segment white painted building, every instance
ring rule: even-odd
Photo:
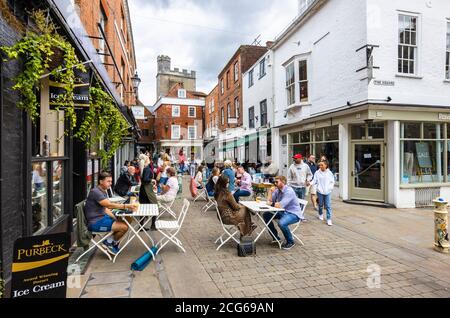
[[[393,205],[399,208],[406,208],[426,205],[439,195],[450,198],[450,0],[315,0],[307,1],[309,6],[276,40],[272,47],[274,102],[273,156],[282,166],[289,163],[293,153],[326,155],[339,181],[340,196],[345,200],[375,201]]]
[[[267,161],[267,157],[272,155],[271,131],[274,121],[274,113],[273,78],[272,74],[273,66],[271,56],[273,52],[269,51],[264,55],[243,75],[243,125],[245,128],[245,135],[241,136],[241,148],[244,148],[243,153],[244,158],[252,163],[260,162],[264,163]]]

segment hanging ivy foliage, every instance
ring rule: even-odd
[[[57,28],[50,19],[49,15],[46,11],[40,10],[36,10],[31,13],[31,17],[36,26],[36,32],[28,30],[25,35],[21,40],[11,47],[0,47],[10,60],[23,60],[23,70],[14,80],[15,84],[12,89],[18,91],[22,94],[21,101],[17,104],[19,108],[25,110],[29,115],[32,121],[35,122],[39,115],[38,109],[40,104],[37,95],[42,77],[50,72],[58,82],[64,84],[65,88],[65,94],[60,95],[57,101],[59,105],[64,105],[65,111],[65,117],[70,120],[70,129],[76,127],[77,121],[74,105],[75,68],[81,71],[86,71],[85,67],[81,65],[73,47],[66,39],[57,32]],[[64,61],[58,66],[50,70],[53,60],[60,54]]]
[[[118,149],[122,146],[123,140],[129,133],[128,129],[129,125],[116,106],[110,95],[100,88],[98,87],[90,87],[90,106],[85,118],[74,137],[84,142],[88,148],[99,143],[103,139],[105,144],[108,145],[107,150],[100,150],[99,153],[102,159],[102,164],[106,165],[109,159],[113,157]],[[97,132],[94,134],[90,133],[93,131]]]
[[[22,72],[14,79],[15,84],[12,89],[18,91],[22,94],[18,107],[26,111],[34,123],[39,116],[40,103],[37,96],[43,76],[51,74],[57,82],[64,85],[64,93],[57,98],[56,103],[63,106],[65,111],[65,117],[70,121],[70,130],[65,131],[66,135],[77,126],[77,119],[74,102],[74,91],[76,79],[75,70],[86,71],[85,67],[81,65],[73,47],[66,39],[57,32],[57,28],[50,19],[48,12],[40,10],[31,12],[31,17],[36,25],[36,32],[28,30],[23,38],[12,47],[0,47],[10,60],[20,60],[24,63]],[[99,150],[99,154],[102,158],[103,164],[107,164],[108,160],[112,158],[123,143],[123,138],[128,135],[128,123],[116,107],[111,97],[99,87],[90,87],[90,108],[74,137],[84,142],[88,148],[99,143],[102,138],[107,146],[107,150]],[[60,65],[54,66],[55,62],[58,58],[62,59]],[[60,110],[60,106],[55,109]]]

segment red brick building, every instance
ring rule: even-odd
[[[242,75],[263,55],[268,51],[267,47],[258,46],[242,45],[236,52],[219,75],[218,80],[218,107],[215,109],[216,115],[219,119],[219,128],[221,132],[231,128],[241,127],[243,125],[242,106],[243,103],[242,96],[243,91],[242,86]]]
[[[206,94],[198,92],[186,91],[181,83],[172,87],[167,95],[160,98],[152,108],[152,112],[155,117],[155,122],[154,126],[155,134],[155,149],[159,151],[169,152],[173,154],[177,155],[182,148],[187,155],[193,152],[196,154],[196,159],[203,159],[203,153],[204,114]]]
[[[205,128],[204,139],[212,139],[218,136],[219,123],[218,108],[219,103],[218,84],[209,94],[206,98],[205,103]]]
[[[136,105],[136,97],[133,90],[132,78],[136,72],[136,60],[131,21],[127,0],[75,0],[76,8],[80,18],[87,32],[90,36],[93,44],[101,57],[110,77],[113,82],[125,105],[129,106]]]

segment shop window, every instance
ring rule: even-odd
[[[445,144],[444,135],[444,126],[440,124],[427,123],[417,124],[402,123],[401,128],[403,138],[401,140],[401,185],[414,184],[441,183],[448,180],[448,176],[450,173],[450,169],[447,168],[447,174],[444,173],[444,167],[448,166],[449,159],[449,155],[444,156],[445,148],[448,150],[448,145]],[[407,137],[412,135],[417,136],[417,134],[410,131],[411,125],[419,125],[419,130],[420,134],[419,138]],[[417,126],[412,127],[418,128]]]
[[[64,207],[63,203],[64,193],[64,162],[62,161],[52,161],[53,177],[53,189],[52,208],[52,212],[53,222],[57,221],[60,218],[64,215]]]
[[[385,132],[384,127],[385,127],[384,123],[372,123],[368,125],[368,130],[369,136],[368,134],[368,139],[384,139]]]
[[[427,123],[425,124],[424,125],[423,131],[424,137],[422,138],[427,139],[442,139],[444,136],[444,132],[443,125],[433,124],[434,123],[429,124]]]
[[[315,131],[315,141],[317,142],[324,141],[324,129],[319,129]]]
[[[54,106],[50,106],[49,96],[50,92],[49,87],[49,80],[47,79],[42,81],[40,107],[38,110],[39,118],[32,126],[32,157],[61,157],[65,156],[65,119],[63,110],[59,111],[54,110]]]
[[[362,140],[366,138],[366,125],[364,124],[360,124],[362,125],[355,125],[351,127],[351,132],[353,141],[354,140]]]
[[[65,141],[70,137],[65,136],[65,115],[63,110],[59,111],[54,110],[55,105],[50,105],[50,83],[48,79],[42,81],[41,88],[40,106],[38,110],[39,116],[38,120],[31,125],[31,186],[31,216],[32,224],[27,226],[33,235],[38,235],[56,223],[66,213],[65,208],[64,192],[66,187],[65,172],[65,168],[68,161],[65,151]]]
[[[322,156],[326,157],[330,165],[330,170],[334,173],[337,185],[339,181],[339,130],[338,126],[328,127],[328,128],[309,131],[304,131],[299,133],[291,134],[291,138],[298,136],[296,140],[300,140],[300,143],[293,143],[292,147],[289,148],[290,155],[301,154],[305,157],[307,157],[313,153],[316,157],[318,162]],[[311,140],[311,136],[315,137],[314,143]]]
[[[309,131],[305,131],[300,133],[300,139],[301,143],[303,143],[310,142],[311,140],[311,132]]]
[[[300,134],[298,133],[293,133],[295,134],[291,134],[292,142],[292,144],[296,144],[300,143]]]
[[[48,217],[48,168],[47,162],[33,162],[32,165],[32,176],[31,180],[32,200],[32,230],[33,234],[41,232],[49,226]]]
[[[402,126],[401,138],[410,139],[420,139],[421,137],[421,124],[419,123],[403,123]]]
[[[339,140],[339,127],[337,126],[332,126],[334,127],[325,128],[325,141],[328,141]]]

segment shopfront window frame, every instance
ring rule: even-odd
[[[399,174],[401,188],[418,188],[422,187],[427,186],[439,187],[441,185],[450,183],[450,174],[448,170],[449,159],[448,153],[450,150],[449,144],[450,140],[450,134],[448,134],[448,129],[450,129],[450,125],[446,123],[440,122],[418,122],[407,121],[403,122],[400,122],[400,176]],[[413,183],[403,183],[404,165],[404,141],[427,142],[425,143],[433,142],[438,143],[439,141],[442,145],[442,151],[443,155],[442,162],[442,181],[421,182]],[[420,138],[405,138],[403,134],[403,124],[420,124]],[[437,138],[433,139],[425,138],[425,125],[428,124],[441,125],[442,127],[441,138]]]
[[[46,227],[41,229],[34,233],[32,229],[33,228],[32,219],[32,212],[30,208],[30,217],[31,223],[26,227],[30,229],[30,234],[34,236],[44,234],[56,224],[61,221],[64,216],[68,214],[67,203],[67,196],[71,194],[67,193],[64,193],[68,191],[68,174],[67,174],[70,158],[66,157],[32,157],[31,160],[31,164],[29,169],[29,176],[32,172],[31,165],[38,163],[45,163],[46,167],[47,175],[46,174],[47,187],[46,191],[47,199],[46,206],[47,204],[47,222]],[[53,163],[61,162],[63,166],[62,177],[64,184],[63,183],[63,196],[62,201],[63,213],[58,219],[54,220],[53,217],[53,204],[54,192],[53,179],[54,175],[53,168]],[[31,205],[31,197],[30,200],[30,207]],[[31,190],[30,192],[31,196],[32,196]],[[31,185],[31,181],[29,184]]]
[[[310,146],[310,154],[306,153],[302,154],[306,158],[311,154],[313,154],[317,157],[315,162],[317,163],[321,160],[316,156],[321,155],[317,153],[318,145],[331,144],[338,144],[338,151],[339,149],[339,139],[335,140],[331,140],[327,141],[326,138],[326,130],[336,126],[330,126],[328,127],[319,128],[315,129],[298,131],[288,134],[289,146],[288,144],[290,154],[294,155],[293,151],[295,146]],[[336,186],[339,186],[339,176],[340,170],[339,155],[335,158],[338,162],[338,170],[335,174],[336,182]],[[310,141],[306,142],[302,142],[302,135],[306,135],[308,132],[310,136]],[[323,136],[321,141],[316,141],[316,135],[319,131]],[[293,135],[298,135],[299,142],[294,142]]]

